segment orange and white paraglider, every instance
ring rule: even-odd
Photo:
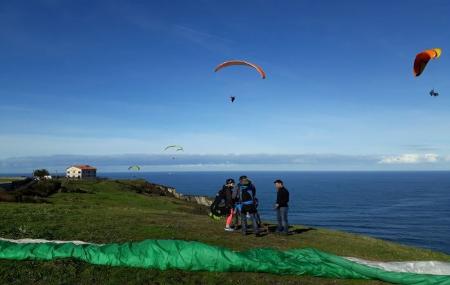
[[[440,57],[442,50],[439,48],[433,48],[435,49],[431,49],[423,51],[417,54],[415,58],[413,70],[414,74],[416,77],[421,75],[429,61],[432,59],[436,59]]]
[[[266,78],[266,74],[262,68],[258,65],[253,63],[241,60],[229,60],[231,61],[227,61],[220,64],[215,68],[215,72],[219,71],[220,70],[225,67],[233,66],[238,65],[247,66],[255,69],[260,75],[262,79],[265,79]]]

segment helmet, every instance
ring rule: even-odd
[[[226,180],[226,184],[236,183],[235,182],[235,180],[231,178],[230,178]]]

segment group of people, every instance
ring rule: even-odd
[[[216,198],[211,207],[211,212],[216,216],[226,216],[226,220],[225,231],[234,231],[241,228],[243,236],[247,234],[248,220],[252,221],[253,232],[256,236],[260,235],[262,225],[260,216],[258,212],[258,200],[256,196],[256,188],[250,179],[246,176],[241,176],[237,185],[232,178],[227,179],[221,190],[217,193]],[[289,192],[284,186],[283,181],[277,179],[274,183],[277,194],[276,202],[274,206],[276,211],[278,224],[276,232],[281,233],[288,234],[288,212]]]

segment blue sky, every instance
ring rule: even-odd
[[[124,166],[139,157],[160,156],[165,145],[180,144],[184,146],[186,159],[170,161],[170,165],[187,168],[237,168],[278,169],[450,169],[450,61],[447,52],[450,42],[450,2],[443,1],[407,1],[48,1],[3,1],[0,5],[0,171],[27,170],[37,164],[53,166],[55,155],[67,158],[60,164],[90,161],[95,157],[122,157]],[[415,54],[422,49],[443,47],[443,54],[439,60],[431,62],[421,78],[412,77],[412,64]],[[266,70],[267,79],[262,81],[252,69],[239,67],[213,72],[215,65],[229,59],[245,59],[258,63]],[[316,163],[299,163],[299,157],[317,157]],[[427,94],[432,87],[442,94],[433,99]],[[152,169],[167,163],[142,161]],[[234,104],[227,102],[230,95],[238,97]],[[265,157],[255,165],[249,158]],[[35,160],[34,164],[20,164],[24,159]],[[275,158],[277,154],[287,159],[281,163]],[[240,157],[227,166],[231,157]]]

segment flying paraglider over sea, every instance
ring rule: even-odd
[[[141,167],[137,165],[134,165],[127,168],[129,169],[127,170],[132,171],[140,171]]]
[[[415,58],[413,69],[414,75],[417,77],[421,75],[430,60],[439,58],[442,52],[443,51],[439,48],[433,48],[435,49],[431,49],[423,51],[417,54]]]
[[[174,149],[176,151],[184,151],[183,147],[179,145],[170,145],[166,147],[165,147],[164,151],[171,150],[169,149]]]
[[[223,68],[231,66],[238,66],[236,65],[246,66],[250,67],[256,70],[260,75],[262,79],[265,79],[266,78],[266,74],[262,68],[258,65],[247,61],[239,60],[231,60],[222,63],[215,67],[215,73]]]
[[[231,66],[244,66],[249,67],[257,71],[263,80],[264,79],[266,78],[266,74],[264,70],[258,65],[257,64],[246,61],[240,60],[229,60],[231,61],[226,61],[216,66],[215,70],[214,71],[216,72],[224,68]],[[236,100],[236,96],[230,96],[230,100],[232,104]]]
[[[171,150],[176,151],[174,152],[184,151],[184,148],[182,146],[178,145],[168,145],[170,146],[165,147],[164,151],[167,151]],[[172,159],[175,159],[175,156],[172,156]]]
[[[129,166],[128,169],[130,171],[133,173],[133,177],[135,177],[135,173],[139,171],[140,171],[141,167],[137,165],[131,165],[133,166]]]

